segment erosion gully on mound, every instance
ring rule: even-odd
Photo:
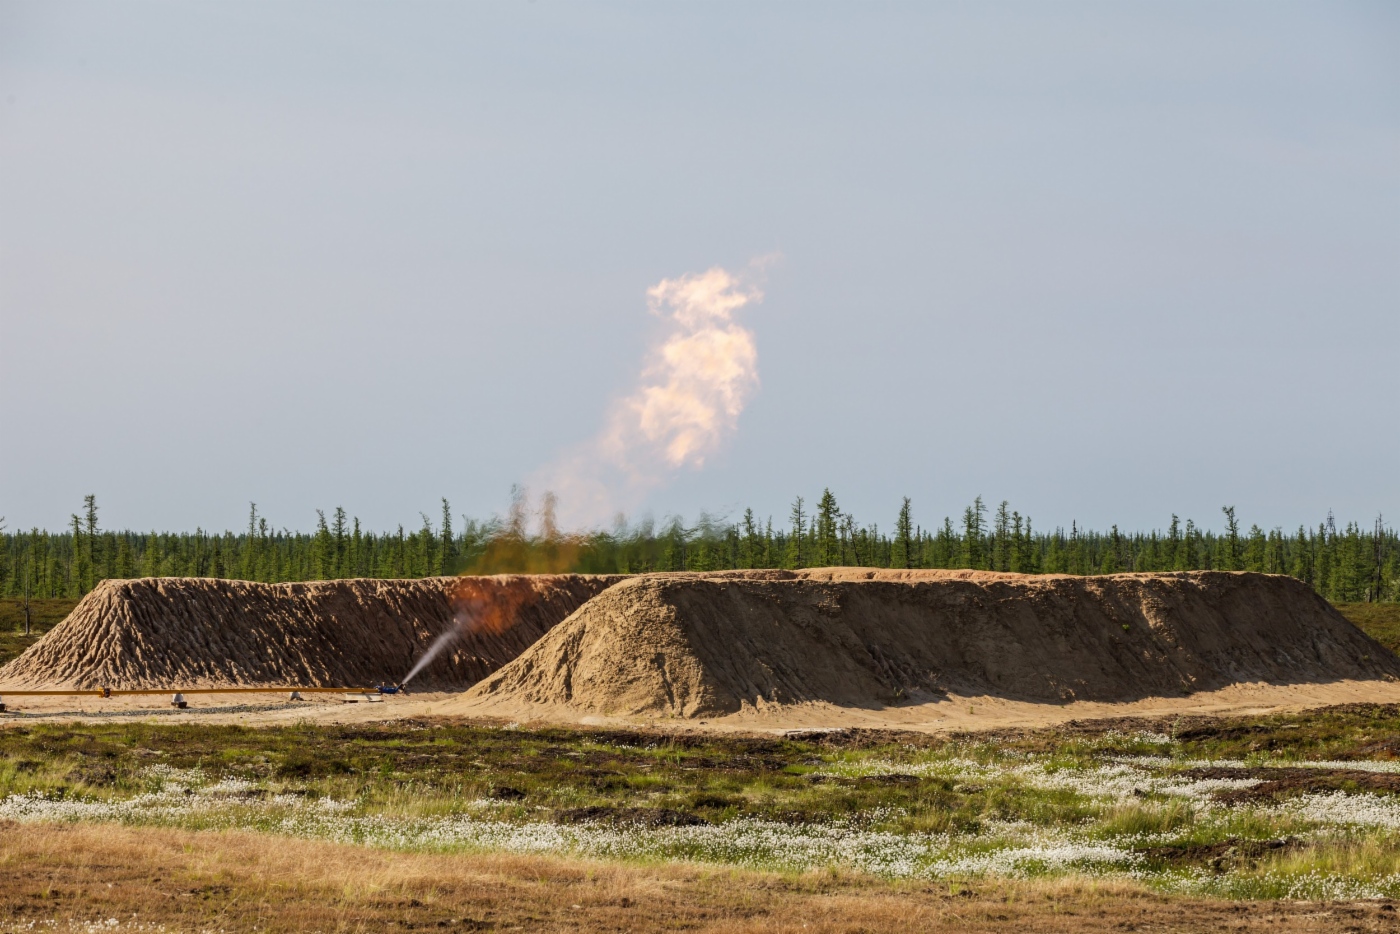
[[[937,701],[950,693],[1059,704],[1069,701],[1127,702],[1149,697],[1175,697],[1243,682],[1282,684],[1393,679],[1400,675],[1400,660],[1347,621],[1305,585],[1289,577],[1239,572],[1194,572],[1080,577],[960,571],[878,571],[838,568],[803,571],[654,575],[629,579],[606,590],[512,661],[471,689],[452,709],[468,713],[557,718],[561,711],[614,717],[719,717],[760,709],[815,703],[869,710]]]
[[[492,577],[338,581],[280,584],[189,578],[161,578],[105,581],[93,590],[64,621],[0,671],[0,684],[7,687],[134,688],[253,686],[267,684],[307,686],[367,686],[401,679],[439,634],[456,624],[454,614],[466,610],[477,628],[449,647],[414,680],[417,687],[440,690],[465,688],[505,664],[589,599],[622,578],[590,575],[502,575]]]

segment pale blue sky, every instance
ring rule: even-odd
[[[611,402],[629,392],[658,329],[644,292],[661,279],[774,254],[761,302],[740,315],[757,342],[759,384],[724,451],[651,492],[644,506],[657,515],[754,508],[781,517],[795,493],[813,497],[827,484],[858,518],[889,525],[904,494],[926,526],[982,495],[1029,512],[1039,525],[1163,527],[1173,511],[1217,527],[1222,503],[1265,527],[1400,514],[1400,6],[1382,3],[819,4],[815,3],[22,3],[0,0],[0,505],[13,527],[58,527],[95,492],[107,527],[240,528],[252,499],[276,526],[311,527],[315,509],[343,505],[375,529],[413,523],[448,495],[457,514],[501,511],[511,486],[599,431]]]

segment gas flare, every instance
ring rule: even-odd
[[[649,310],[671,323],[668,333],[651,351],[635,388],[611,407],[602,433],[536,475],[534,486],[557,492],[562,509],[573,527],[607,521],[620,509],[633,508],[643,496],[679,469],[700,469],[736,430],[740,414],[758,385],[757,350],[753,332],[734,321],[735,313],[762,300],[762,293],[755,285],[717,266],[705,272],[663,280],[646,291]]]
[[[454,623],[440,634],[419,659],[399,684],[405,686],[420,673],[446,648],[463,637],[478,632],[498,636],[516,623],[518,609],[533,594],[529,584],[522,581],[511,587],[503,587],[499,580],[479,577],[465,576],[458,579],[453,592]]]

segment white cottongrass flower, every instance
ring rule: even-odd
[[[237,796],[259,793],[263,790],[255,783],[244,779],[234,778],[224,778],[215,784],[202,788],[200,793],[217,796]]]
[[[928,868],[936,876],[969,874],[1011,876],[1023,876],[1040,872],[1072,869],[1089,870],[1098,868],[1128,866],[1140,861],[1140,857],[1131,851],[1105,844],[1070,843],[1054,845],[1011,847],[984,853],[972,854],[936,862]]]
[[[955,840],[943,834],[908,834],[862,829],[861,823],[897,817],[895,809],[877,809],[838,823],[794,824],[742,818],[720,824],[653,828],[616,826],[593,823],[562,825],[539,822],[516,823],[468,813],[420,819],[351,815],[352,802],[278,795],[232,802],[224,795],[207,793],[220,785],[198,793],[167,789],[115,801],[18,795],[0,799],[0,820],[69,822],[86,821],[255,829],[294,836],[381,847],[416,850],[479,850],[583,856],[607,859],[662,858],[798,871],[837,866],[887,877],[927,877],[952,872],[1026,873],[1073,866],[1126,864],[1131,854],[1108,846],[1079,844],[1049,832],[1018,839],[965,836]],[[972,841],[985,847],[1012,846],[1001,857],[995,849],[964,856],[957,851]],[[1009,824],[997,830],[1011,833]]]
[[[881,759],[868,759],[833,762],[809,774],[825,777],[854,778],[893,775],[907,775],[924,778],[963,778],[967,777],[992,778],[1005,774],[1006,768],[996,764],[986,764],[967,758],[952,757],[918,762],[897,762]]]
[[[1400,773],[1400,760],[1294,760],[1272,759],[1265,761],[1249,761],[1238,759],[1178,759],[1162,756],[1117,756],[1114,761],[1151,768],[1233,768],[1237,769],[1258,768],[1299,768],[1362,771],[1376,773]]]
[[[175,785],[190,787],[202,786],[206,781],[206,777],[200,768],[180,769],[164,764],[154,764],[143,769],[140,774],[160,787]]]
[[[0,798],[0,820],[67,822],[87,821],[147,824],[175,824],[195,818],[204,826],[269,830],[293,836],[400,849],[458,849],[565,854],[610,858],[658,857],[799,870],[837,865],[889,877],[924,875],[926,866],[945,853],[950,840],[939,835],[908,835],[859,829],[849,825],[793,825],[770,821],[738,820],[716,825],[653,828],[630,828],[591,824],[514,823],[464,814],[422,819],[348,815],[349,802],[332,804],[283,795],[233,804],[216,796],[164,792],[143,794],[121,801],[82,800],[30,794]]]
[[[1214,806],[1213,796],[1216,792],[1248,788],[1260,783],[1261,779],[1194,779],[1176,775],[1153,775],[1133,765],[1147,759],[1153,764],[1171,764],[1173,760],[1154,757],[1138,757],[1134,759],[1115,759],[1111,764],[1080,769],[1049,767],[1039,763],[987,764],[961,757],[913,763],[901,763],[878,759],[836,763],[813,774],[834,777],[855,777],[905,774],[920,777],[988,780],[1015,778],[1036,789],[1069,791],[1091,799],[1129,799],[1137,792],[1190,798],[1206,807]]]
[[[1094,745],[1107,745],[1116,743],[1123,740],[1140,743],[1156,745],[1170,745],[1174,742],[1170,736],[1164,734],[1147,731],[1138,731],[1130,734],[1126,734],[1114,729],[1110,729],[1096,738],[1093,742]]]
[[[1369,900],[1392,898],[1400,891],[1400,875],[1392,874],[1369,880],[1329,873],[1314,869],[1304,873],[1289,875],[1275,873],[1266,873],[1255,883],[1261,887],[1281,892],[1283,898],[1314,901]]]
[[[218,829],[244,829],[392,849],[492,851],[622,859],[690,860],[755,868],[801,871],[837,866],[893,878],[963,875],[1027,876],[1053,873],[1126,874],[1184,890],[1232,894],[1221,886],[1260,885],[1290,897],[1367,898],[1400,893],[1400,878],[1365,881],[1322,874],[1261,878],[1186,872],[1148,873],[1136,849],[1155,841],[1154,835],[1116,836],[1107,841],[1092,839],[1092,822],[1054,830],[1022,821],[983,821],[981,832],[958,834],[903,833],[868,829],[906,814],[901,808],[879,807],[827,823],[798,824],[743,818],[716,824],[670,827],[620,826],[608,823],[558,824],[510,819],[518,803],[485,798],[456,802],[457,814],[416,817],[358,814],[359,801],[272,793],[245,779],[227,778],[213,782],[200,770],[154,765],[142,773],[152,790],[123,799],[52,797],[37,793],[0,798],[0,820],[70,822],[87,821]],[[1035,789],[1067,792],[1104,804],[1133,799],[1134,792],[1191,799],[1201,820],[1201,811],[1221,813],[1211,794],[1258,785],[1258,779],[1190,779],[1175,773],[1153,774],[1142,766],[1233,766],[1233,760],[1195,763],[1152,757],[1118,760],[1083,768],[1063,767],[1018,757],[1014,762],[984,763],[965,758],[930,759],[906,763],[875,759],[834,762],[815,774],[846,778],[900,774],[943,779],[999,780]],[[1400,829],[1400,798],[1336,792],[1304,796],[1258,813],[1325,826]],[[1310,763],[1351,768],[1392,763]]]
[[[1021,767],[1011,771],[1034,787],[1046,790],[1068,790],[1092,799],[1131,799],[1135,793],[1152,794],[1188,798],[1207,808],[1213,805],[1212,795],[1220,791],[1248,788],[1260,783],[1260,779],[1193,779],[1171,775],[1155,776],[1116,762],[1110,765],[1086,769],[1066,769],[1048,770],[1035,766]]]
[[[1304,795],[1289,801],[1274,811],[1278,814],[1294,817],[1320,824],[1366,826],[1400,829],[1400,802],[1393,798],[1370,794],[1348,794],[1338,791],[1334,792]]]

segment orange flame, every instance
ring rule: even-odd
[[[452,600],[461,634],[480,633],[498,635],[510,629],[517,621],[519,609],[534,593],[528,580],[503,581],[498,578],[464,576],[459,579],[454,589]]]

